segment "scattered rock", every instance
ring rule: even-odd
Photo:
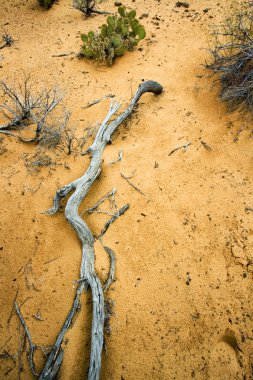
[[[147,13],[143,13],[139,18],[139,19],[148,18],[149,14]]]
[[[180,7],[189,8],[189,6],[190,6],[188,2],[185,2],[177,1],[175,5],[176,7]]]

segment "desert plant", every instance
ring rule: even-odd
[[[37,0],[39,4],[43,7],[47,9],[51,8],[55,1],[56,0]]]
[[[26,77],[22,86],[20,85],[19,89],[15,89],[8,85],[4,81],[0,82],[0,87],[5,101],[0,106],[0,113],[1,119],[6,120],[6,123],[0,125],[0,133],[18,137],[22,142],[34,142],[38,143],[45,138],[45,132],[53,128],[54,117],[53,113],[62,101],[62,96],[57,88],[42,91],[41,93],[34,93],[30,82],[31,77]],[[27,139],[22,138],[19,132],[26,130],[30,130],[30,126],[33,126],[34,132],[34,137]],[[63,130],[68,119],[66,115],[64,118],[63,127],[58,127]]]
[[[2,49],[6,47],[10,47],[14,42],[13,38],[9,34],[5,33],[2,36],[3,43],[2,44],[1,46],[0,44],[0,49]]]
[[[232,15],[226,18],[225,22],[220,26],[214,27],[213,33],[214,39],[213,47],[211,49],[212,61],[206,67],[219,75],[221,85],[220,96],[221,100],[228,102],[230,110],[238,109],[248,109],[253,113],[253,8],[249,6],[246,7],[235,3]]]
[[[124,55],[126,51],[130,51],[134,49],[134,47],[138,45],[139,41],[145,38],[146,33],[144,28],[136,18],[136,11],[134,10],[127,12],[125,7],[123,6],[118,8],[119,15],[111,16],[107,17],[107,24],[103,24],[100,28],[100,31],[95,33],[91,31],[87,34],[82,34],[81,37],[83,44],[80,54],[82,56],[89,59],[94,59],[98,61],[106,61],[111,66],[115,58]]]

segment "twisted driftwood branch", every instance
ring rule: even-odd
[[[82,245],[82,257],[80,271],[80,278],[72,308],[71,309],[59,334],[48,358],[44,368],[39,376],[39,380],[49,380],[53,379],[58,371],[63,359],[63,351],[61,346],[64,336],[68,329],[73,319],[73,317],[79,308],[79,299],[82,292],[90,287],[92,292],[93,308],[92,330],[91,337],[91,350],[88,380],[98,380],[101,366],[101,358],[103,343],[103,334],[105,314],[104,309],[104,294],[102,286],[94,268],[94,237],[86,224],[80,216],[78,210],[81,203],[87,194],[94,182],[101,172],[102,158],[103,152],[112,135],[118,127],[132,112],[142,95],[147,92],[151,92],[157,95],[162,93],[163,88],[159,83],[152,81],[146,81],[140,85],[130,104],[123,113],[109,124],[109,121],[112,116],[119,108],[120,104],[116,102],[111,102],[110,109],[99,129],[93,143],[88,150],[91,155],[91,160],[90,165],[84,175],[76,180],[68,184],[57,191],[53,203],[53,207],[46,212],[50,215],[55,214],[59,209],[61,199],[65,198],[70,192],[74,191],[68,200],[65,209],[65,215],[67,220],[75,230]],[[106,290],[112,280],[112,276],[114,271],[113,267],[106,285]],[[107,251],[112,260],[112,255]]]

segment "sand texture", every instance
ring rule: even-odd
[[[106,99],[91,107],[82,109],[87,103],[111,93],[126,107],[138,86],[144,80],[156,80],[165,88],[162,95],[145,94],[133,116],[120,127],[105,150],[101,174],[83,203],[82,211],[91,206],[106,193],[116,187],[118,208],[130,203],[130,209],[109,227],[103,242],[116,253],[116,279],[107,295],[115,302],[114,315],[111,319],[111,335],[106,337],[106,349],[103,353],[101,379],[106,380],[180,380],[187,379],[234,380],[252,379],[253,345],[252,303],[253,243],[253,189],[252,185],[253,163],[253,147],[249,129],[244,129],[235,143],[234,138],[244,123],[237,113],[228,113],[226,106],[218,100],[219,85],[202,64],[209,59],[208,46],[211,25],[220,22],[230,1],[192,0],[187,12],[170,0],[126,0],[125,5],[136,10],[146,28],[147,36],[134,52],[126,54],[111,67],[91,63],[76,57],[81,45],[80,34],[96,29],[104,22],[105,16],[97,15],[87,18],[72,7],[70,0],[61,0],[48,11],[43,10],[34,0],[0,0],[0,25],[16,40],[13,45],[0,50],[0,79],[17,86],[29,72],[35,89],[49,88],[58,85],[64,95],[65,106],[71,113],[69,123],[81,137],[89,127],[93,132],[108,112],[110,100]],[[13,308],[14,299],[18,301],[35,344],[45,349],[52,344],[71,306],[74,294],[73,281],[78,279],[81,254],[79,240],[61,212],[51,217],[41,213],[48,208],[57,189],[82,175],[89,164],[89,155],[59,153],[55,158],[56,164],[31,171],[25,164],[37,148],[6,136],[0,142],[1,163],[0,222],[1,237],[0,254],[0,354],[9,353],[14,359],[0,357],[0,379],[33,379],[25,353],[20,364],[19,353],[23,331]],[[89,361],[90,333],[92,305],[89,292],[82,297],[82,307],[64,341],[65,356],[59,375],[60,380],[86,380]],[[106,279],[109,267],[107,255],[98,241],[96,247],[96,269],[102,279]],[[99,233],[108,219],[107,214],[82,214],[95,236]],[[116,12],[114,1],[107,0],[99,4],[100,9]],[[38,370],[42,368],[45,359],[41,350],[37,350],[35,360]],[[120,174],[126,175],[143,194],[136,191]],[[123,160],[111,165],[121,149],[123,153]],[[86,149],[92,143],[93,135],[85,143]],[[74,54],[60,57],[53,56],[70,52]],[[109,202],[103,206],[109,211]]]

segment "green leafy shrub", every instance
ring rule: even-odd
[[[82,34],[81,37],[83,44],[80,54],[82,56],[89,59],[94,59],[98,61],[106,61],[111,66],[115,58],[124,55],[126,51],[130,51],[134,49],[134,47],[138,45],[139,41],[145,38],[146,34],[144,27],[142,26],[136,18],[136,11],[134,10],[127,12],[125,7],[123,6],[118,8],[119,15],[111,16],[107,17],[107,24],[102,25],[99,32],[95,33],[91,31],[87,34]]]
[[[52,6],[55,1],[56,0],[37,0],[40,5],[45,8],[48,9],[51,7],[52,7]]]

